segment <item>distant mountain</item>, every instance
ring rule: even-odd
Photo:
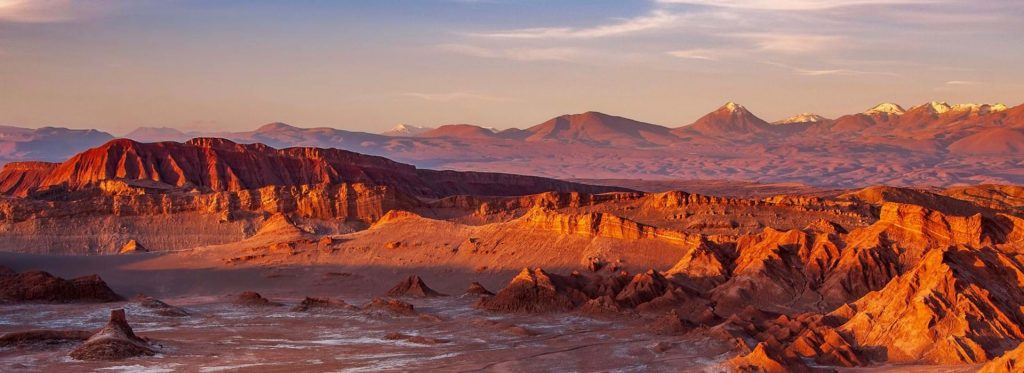
[[[529,141],[548,141],[579,142],[604,146],[624,146],[643,147],[672,144],[678,141],[668,128],[657,125],[637,121],[630,119],[591,111],[586,113],[560,116],[525,130],[531,134],[524,140]]]
[[[174,128],[168,127],[139,127],[121,137],[143,142],[173,141],[182,142],[191,138],[203,136],[198,132],[184,132]]]
[[[946,186],[961,183],[997,183],[1024,184],[1024,172],[1019,162],[1024,144],[1024,106],[1009,107],[999,104],[951,104],[937,101],[905,108],[895,103],[883,103],[864,111],[830,120],[809,112],[769,124],[742,106],[731,102],[696,120],[693,124],[673,129],[625,118],[594,112],[559,116],[526,129],[513,128],[500,131],[469,124],[440,126],[412,136],[389,136],[324,127],[302,128],[275,121],[251,131],[207,133],[203,137],[222,137],[238,143],[263,143],[276,148],[301,147],[335,148],[386,157],[420,167],[503,172],[560,178],[645,179],[737,179],[767,183],[796,182],[825,187],[854,187],[874,184]],[[56,161],[112,138],[103,132],[47,128],[33,129],[0,126],[0,162],[31,160]],[[126,135],[142,141],[177,140],[197,134],[162,128],[143,128]],[[38,175],[45,166],[23,165],[27,175]]]
[[[831,120],[822,116],[816,114],[810,113],[802,113],[791,117],[774,122],[771,124],[779,125],[802,124],[812,124],[830,122]]]
[[[671,130],[678,136],[691,136],[696,135],[738,140],[757,139],[763,136],[775,134],[772,125],[753,114],[744,107],[733,102],[729,102],[718,109],[700,118],[691,124]]]
[[[310,147],[337,148],[355,151],[368,152],[375,155],[380,155],[370,150],[376,149],[382,144],[392,139],[386,136],[354,131],[349,131],[326,127],[302,128],[279,122],[273,122],[262,126],[253,131],[245,132],[217,133],[209,134],[210,136],[223,137],[237,142],[248,143],[261,143],[276,147],[294,147],[299,146]]]
[[[986,155],[1019,154],[1024,156],[1024,129],[1020,129],[997,127],[993,127],[980,130],[972,134],[958,140],[949,145],[948,149],[951,153],[961,155]]]
[[[486,139],[497,138],[496,132],[492,129],[474,125],[466,124],[451,124],[442,126],[420,133],[417,137],[431,138],[442,137],[464,139]]]
[[[428,131],[434,129],[430,127],[415,126],[406,124],[399,124],[394,127],[379,134],[386,136],[402,137],[406,137],[415,136]]]
[[[0,163],[25,160],[56,161],[66,158],[86,148],[96,146],[114,138],[110,133],[89,129],[84,130],[53,127],[45,127],[34,129],[6,126],[0,126]]]

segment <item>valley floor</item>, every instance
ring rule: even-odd
[[[203,271],[199,270],[145,271],[123,269],[136,261],[149,259],[157,254],[130,256],[54,256],[1,253],[0,262],[17,270],[35,268],[70,277],[84,273],[99,273],[115,289],[128,298],[137,292],[160,297],[170,304],[184,308],[192,315],[182,318],[163,317],[133,302],[97,304],[38,304],[0,305],[0,333],[38,329],[99,329],[105,322],[110,309],[125,308],[136,333],[160,346],[158,355],[111,362],[82,362],[66,357],[74,345],[32,349],[0,349],[0,371],[79,371],[112,372],[328,371],[349,372],[374,371],[632,371],[711,372],[724,371],[720,364],[735,355],[734,347],[699,330],[680,336],[665,336],[652,331],[644,319],[627,316],[594,319],[573,313],[526,314],[502,314],[474,309],[475,295],[458,296],[470,281],[481,281],[494,290],[514,274],[479,274],[425,269],[420,275],[436,289],[454,296],[409,300],[423,316],[400,316],[353,311],[301,312],[289,310],[305,296],[329,296],[358,306],[381,294],[410,270],[303,266]],[[938,367],[934,366],[882,366],[845,372],[971,372],[977,366]],[[233,295],[245,290],[256,290],[283,307],[247,307],[230,303]],[[427,344],[387,338],[392,333],[433,338]]]

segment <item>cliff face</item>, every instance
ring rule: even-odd
[[[42,184],[43,180],[59,165],[58,163],[40,162],[12,162],[4,166],[0,171],[0,193],[5,194],[21,196],[25,195],[31,190]]]
[[[1024,274],[1014,258],[994,250],[958,247],[945,250],[932,250],[911,270],[895,279],[878,291],[869,294],[851,305],[854,315],[839,329],[853,336],[865,350],[885,350],[887,360],[892,362],[917,361],[946,364],[983,362],[991,358],[991,353],[1011,348],[1010,342],[1024,339],[1024,316],[1019,305],[1024,304],[1024,291],[1021,282]]]
[[[542,208],[535,208],[518,220],[524,228],[551,231],[556,232],[561,235],[579,235],[589,237],[599,237],[632,240],[659,238],[674,241],[685,242],[693,237],[680,232],[659,229],[655,227],[649,226],[608,213],[565,214]]]
[[[73,191],[88,189],[105,180],[121,180],[150,183],[172,188],[210,192],[250,190],[270,186],[294,186],[349,183],[391,186],[410,195],[434,198],[461,194],[484,195],[521,195],[551,191],[605,192],[622,189],[609,187],[590,186],[544,178],[504,174],[423,170],[384,158],[335,149],[305,148],[275,149],[262,144],[240,144],[218,138],[198,138],[184,142],[141,143],[124,139],[113,140],[99,147],[87,150],[56,166],[13,164],[0,173],[0,194],[23,196],[55,188]]]
[[[208,213],[227,217],[236,212],[252,212],[285,213],[310,218],[350,220],[370,223],[377,220],[388,211],[395,208],[411,209],[422,205],[417,199],[403,194],[388,186],[359,184],[310,185],[296,186],[269,186],[256,189],[202,193],[150,193],[145,190],[119,182],[105,181],[98,184],[99,189],[90,192],[88,197],[64,200],[0,199],[0,219],[14,223],[35,219],[78,218],[92,216],[121,216],[164,215],[186,212]]]

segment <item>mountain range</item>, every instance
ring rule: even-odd
[[[726,179],[765,182],[798,182],[817,186],[850,187],[884,184],[910,186],[1024,182],[1024,172],[1019,160],[1024,144],[1024,106],[1009,107],[999,104],[954,104],[932,102],[908,108],[885,102],[863,112],[828,119],[808,112],[770,123],[738,104],[730,102],[689,124],[669,127],[596,112],[562,115],[525,129],[498,130],[470,124],[452,124],[431,128],[402,125],[380,134],[343,130],[329,127],[301,128],[282,123],[269,123],[254,130],[238,132],[212,131],[183,132],[172,128],[138,128],[123,137],[145,142],[182,141],[195,137],[221,137],[241,143],[261,143],[276,147],[304,146],[342,149],[382,156],[421,167],[515,173],[569,179],[625,178],[642,179]],[[57,161],[114,137],[103,132],[47,128],[35,130],[4,126],[0,131],[0,162],[27,160]]]

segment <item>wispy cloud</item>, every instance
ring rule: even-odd
[[[842,37],[827,35],[801,34],[769,33],[747,33],[745,34],[736,34],[733,36],[749,40],[752,42],[757,50],[769,52],[789,54],[809,54],[837,48],[842,45]]]
[[[685,4],[727,8],[769,10],[806,11],[823,10],[858,6],[881,5],[894,5],[925,4],[942,2],[942,0],[657,0],[658,3],[667,4]]]
[[[405,92],[397,94],[400,96],[419,99],[427,101],[440,102],[473,101],[505,101],[508,99],[500,97],[469,91],[454,91],[452,92],[434,92],[430,93],[422,92]]]
[[[715,61],[722,59],[724,57],[732,55],[731,50],[721,49],[693,48],[695,49],[689,49],[677,50],[666,52],[668,55],[679,58],[688,59]]]
[[[822,76],[845,75],[871,75],[894,76],[899,76],[897,74],[889,72],[873,71],[867,71],[848,69],[815,69],[798,67],[771,61],[762,61],[763,64],[774,66],[790,70],[799,75],[810,76]]]
[[[443,44],[438,46],[439,49],[454,53],[481,58],[502,59],[530,62],[537,61],[567,61],[579,55],[581,51],[575,48],[554,47],[534,48],[488,48],[466,44]]]
[[[571,39],[608,37],[666,28],[675,24],[683,17],[679,14],[659,9],[655,9],[647,14],[618,21],[610,24],[579,28],[563,27],[532,28],[485,33],[472,34],[481,37],[515,39]]]
[[[949,80],[951,81],[947,81],[943,84],[950,86],[957,86],[974,85],[978,85],[983,83],[977,81],[959,80]]]
[[[716,61],[721,60],[744,58],[757,54],[782,55],[802,55],[819,53],[839,48],[846,43],[841,43],[842,39],[836,36],[803,34],[763,33],[743,33],[722,35],[718,37],[737,39],[741,45],[728,44],[720,47],[683,49],[665,52],[669,55],[677,58]]]

